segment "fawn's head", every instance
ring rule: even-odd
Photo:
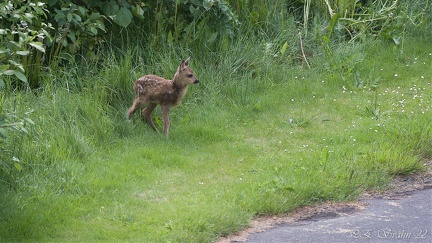
[[[174,81],[181,85],[198,84],[199,82],[192,69],[188,66],[190,58],[189,56],[186,60],[182,61],[178,68],[178,69],[174,77]]]

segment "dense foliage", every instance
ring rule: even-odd
[[[29,0],[25,1],[3,1],[0,5],[1,12],[0,41],[0,88],[14,89],[25,86],[33,89],[41,87],[43,76],[40,69],[57,67],[67,54],[67,59],[81,57],[96,59],[97,49],[104,43],[123,46],[128,43],[136,43],[138,37],[141,44],[154,48],[162,48],[167,45],[182,44],[199,51],[212,50],[227,47],[229,41],[248,32],[273,36],[277,35],[284,31],[274,26],[283,26],[300,29],[306,35],[313,30],[318,39],[322,36],[327,45],[332,38],[341,38],[349,40],[364,39],[371,35],[392,39],[397,44],[401,44],[403,34],[410,25],[422,29],[430,19],[430,10],[429,1],[418,1],[411,5],[407,1],[349,0],[331,1],[327,0],[315,1],[302,1],[298,0],[270,2],[262,0],[245,0],[239,1],[217,0],[175,0],[140,1],[128,0],[90,1],[52,0],[45,2]],[[298,26],[289,26],[287,18],[293,18]],[[317,25],[318,21],[324,22]]]

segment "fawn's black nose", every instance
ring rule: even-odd
[[[199,82],[199,80],[197,78],[194,82],[194,84],[198,84]]]

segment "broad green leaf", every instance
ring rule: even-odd
[[[20,48],[23,46],[19,43],[14,41],[10,41],[8,42],[14,45],[19,48]]]
[[[191,14],[194,14],[195,10],[194,6],[192,5],[190,5],[189,10]]]
[[[30,52],[28,51],[17,51],[16,54],[23,56],[27,56]]]
[[[133,17],[131,11],[125,7],[123,7],[116,13],[115,17],[114,22],[123,27],[127,27],[131,22]]]
[[[96,20],[100,18],[100,13],[95,12],[93,13],[89,16],[90,21],[91,20]]]
[[[85,7],[79,6],[78,9],[82,16],[83,15],[84,16],[87,11],[87,9],[83,8]]]
[[[98,32],[96,28],[94,27],[90,27],[90,31],[95,37],[98,33]]]
[[[6,75],[11,76],[9,75],[14,75],[14,70],[7,70],[3,71],[3,74]]]
[[[76,37],[75,33],[77,32],[71,32],[66,35],[71,39],[72,42],[76,42]]]
[[[102,29],[105,33],[105,27],[104,23],[100,20],[96,20],[95,23],[98,29],[99,28],[101,31]]]
[[[23,72],[25,72],[25,71],[22,64],[18,63],[13,60],[9,60],[9,64],[10,63],[14,66],[18,68]]]
[[[26,83],[28,82],[26,76],[21,72],[17,70],[13,70],[14,73],[16,77],[25,83]]]
[[[24,19],[25,19],[30,22],[31,22],[34,17],[34,15],[30,13],[24,13]]]
[[[103,3],[101,8],[103,13],[108,16],[112,16],[116,14],[119,10],[119,5],[114,1],[108,1],[110,2],[105,2]]]
[[[55,10],[56,14],[57,13],[54,18],[55,21],[59,22],[60,20],[65,18],[65,16],[63,12],[59,10]]]
[[[28,44],[33,47],[42,52],[45,52],[45,48],[43,46],[42,42],[32,42]]]
[[[67,17],[68,22],[72,22],[72,19],[73,17],[71,13],[69,13],[68,12]]]
[[[121,6],[125,7],[129,9],[131,5],[125,0],[117,0],[117,3]]]
[[[207,10],[209,10],[211,8],[212,4],[213,1],[211,0],[204,0],[203,3],[203,7]]]
[[[191,0],[191,2],[195,5],[199,6],[203,6],[202,1],[203,0]]]
[[[8,49],[4,49],[6,50],[0,50],[0,54],[8,53],[11,51]]]
[[[5,85],[5,83],[3,79],[0,79],[0,89],[2,89]]]
[[[73,14],[74,18],[79,22],[83,21],[82,20],[81,16],[80,16],[77,14]]]

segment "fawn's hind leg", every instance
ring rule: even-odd
[[[153,129],[153,130],[157,131],[156,126],[154,124],[153,120],[151,116],[152,111],[154,110],[157,105],[157,104],[154,103],[150,103],[146,108],[142,110],[142,114],[146,121]]]
[[[140,98],[142,97],[139,97],[135,98],[131,107],[129,108],[128,113],[128,119],[131,119],[132,116],[136,111],[138,109],[145,103],[145,99]]]

